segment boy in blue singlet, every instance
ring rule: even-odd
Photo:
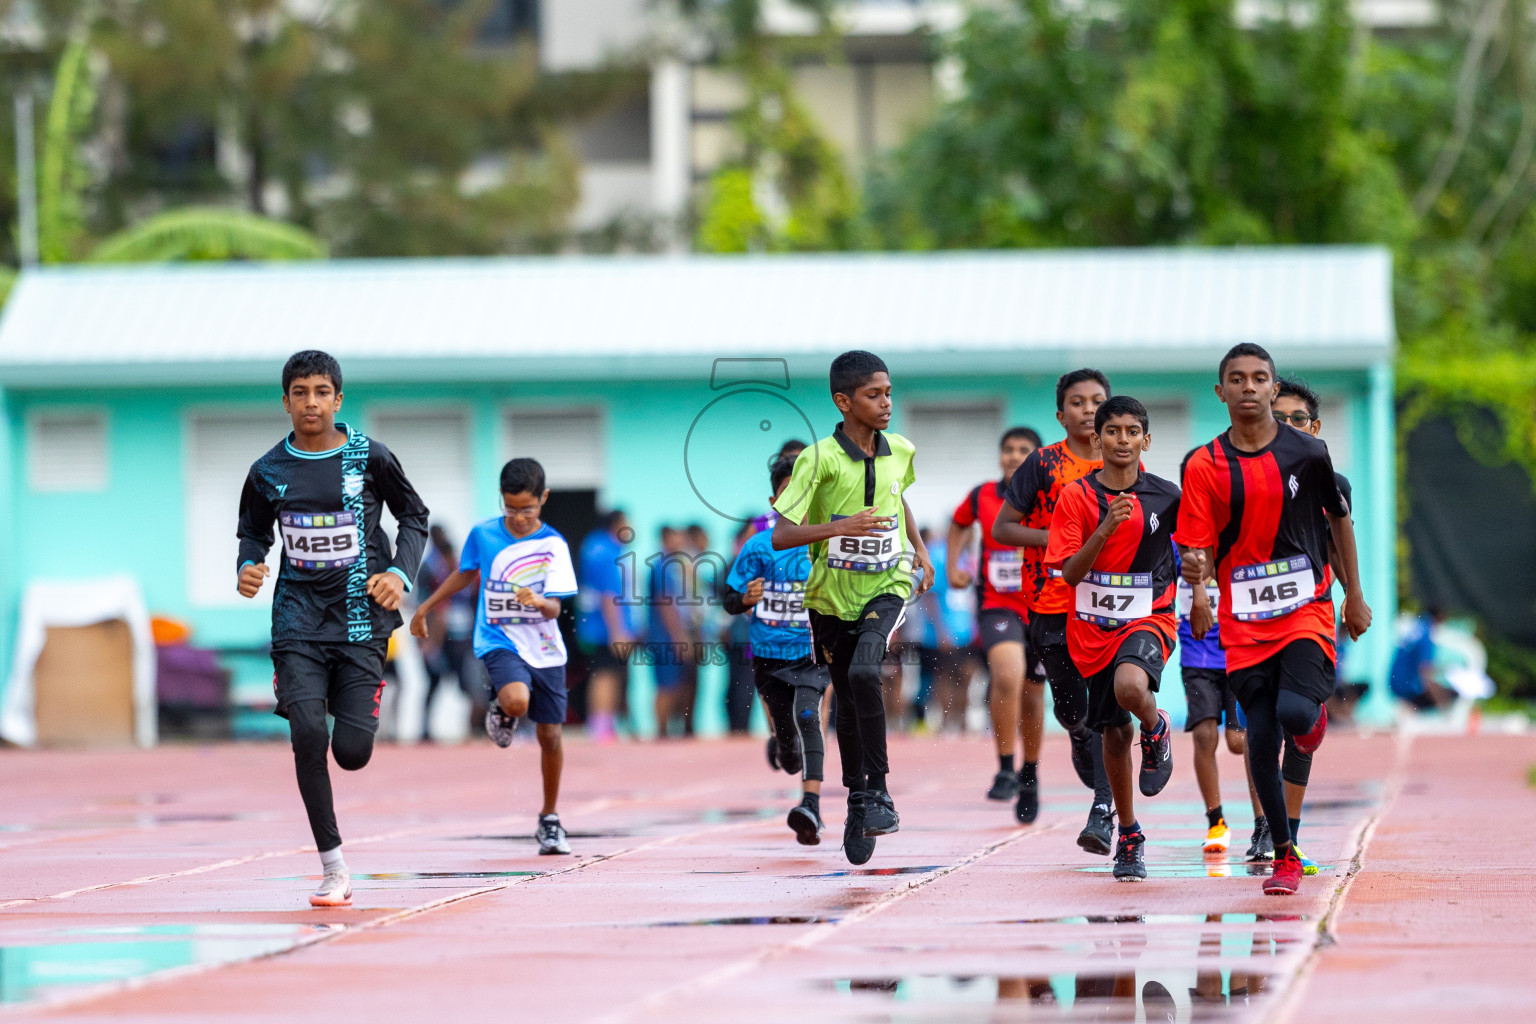
[[[755,685],[769,713],[778,765],[788,772],[803,775],[803,799],[789,813],[787,822],[802,845],[819,845],[822,825],[819,805],[825,751],[819,705],[831,679],[826,667],[813,664],[809,616],[804,606],[805,583],[810,573],[809,555],[805,546],[774,551],[770,531],[764,530],[749,538],[743,545],[727,577],[724,608],[732,614],[751,613],[750,640]],[[792,476],[795,456],[781,457],[771,470],[772,500],[777,500]]]
[[[518,458],[504,465],[500,480],[504,515],[479,522],[468,536],[461,552],[459,569],[419,606],[410,624],[414,636],[427,637],[427,615],[463,588],[479,585],[473,649],[488,671],[493,699],[486,716],[486,730],[499,747],[510,747],[518,718],[526,714],[534,722],[541,751],[543,801],[536,833],[540,855],[571,853],[556,807],[563,764],[562,728],[567,712],[565,669],[567,654],[556,622],[562,599],[577,594],[575,574],[567,543],[560,534],[543,523],[539,515],[548,497],[543,468],[535,459]]]

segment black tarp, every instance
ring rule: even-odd
[[[1471,613],[1492,633],[1523,647],[1536,649],[1536,493],[1525,470],[1517,465],[1491,466],[1468,453],[1449,419],[1429,419],[1416,426],[1408,436],[1405,456],[1407,514],[1402,528],[1408,543],[1412,593],[1423,606],[1439,605],[1451,613]],[[1490,414],[1484,423],[1475,424],[1474,436],[1497,438],[1497,427]]]

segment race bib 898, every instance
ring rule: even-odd
[[[829,539],[826,556],[827,567],[862,573],[882,573],[900,564],[904,551],[904,544],[897,523],[871,537],[856,537],[840,536]],[[831,520],[835,522],[848,516],[832,515]]]
[[[284,543],[285,556],[293,567],[307,569],[326,569],[350,566],[359,559],[356,518],[354,512],[340,512],[320,514],[281,512],[280,517],[280,528]]]

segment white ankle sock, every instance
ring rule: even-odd
[[[323,869],[328,870],[334,868],[346,870],[346,866],[344,861],[341,847],[338,847],[328,851],[324,851],[320,853],[320,857]]]

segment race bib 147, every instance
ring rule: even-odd
[[[1153,610],[1153,588],[1151,574],[1107,573],[1091,572],[1075,588],[1075,608],[1078,619],[1107,627],[1116,628],[1134,620],[1149,617]]]

